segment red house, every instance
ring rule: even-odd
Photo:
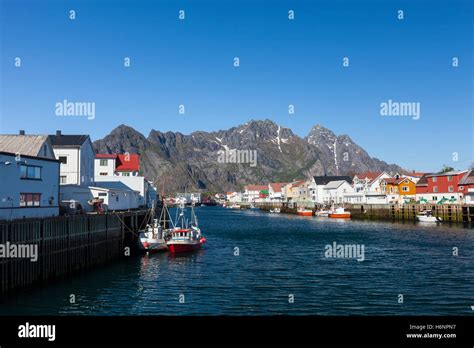
[[[461,203],[463,200],[463,191],[459,190],[459,181],[464,177],[467,172],[466,170],[462,171],[451,171],[443,173],[426,174],[416,183],[416,200],[422,203]]]

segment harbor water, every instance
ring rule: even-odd
[[[20,292],[0,299],[0,315],[260,315],[471,315],[474,302],[474,230],[457,225],[373,222],[320,218],[268,213],[255,210],[240,210],[217,207],[198,207],[196,211],[203,234],[208,239],[204,249],[191,254],[175,257],[166,252],[152,255],[136,256],[42,286]],[[327,250],[336,245],[356,245],[363,254],[356,257],[345,254],[339,256]]]

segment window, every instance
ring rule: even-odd
[[[67,181],[67,176],[60,176],[60,182],[61,184],[65,184]]]
[[[433,187],[433,192],[437,192],[436,193],[438,192],[438,187],[436,186]]]
[[[100,172],[100,176],[106,176],[109,174],[106,172]]]
[[[459,186],[459,190],[462,191],[464,190],[464,187],[463,186]]]
[[[409,191],[409,187],[407,186],[403,186],[402,189],[403,192],[408,192]]]
[[[437,182],[437,177],[432,177],[432,181],[435,182]]]
[[[451,175],[447,177],[448,182],[449,181],[452,181],[452,176]]]
[[[449,186],[448,188],[448,192],[454,192],[454,187],[453,186]]]
[[[108,160],[106,159],[100,159],[100,166],[107,166],[108,164]]]
[[[107,193],[103,192],[99,192],[101,193],[98,193],[99,198],[100,197],[107,196]]]
[[[433,201],[437,201],[437,196],[433,196],[432,199]]]
[[[60,163],[63,164],[67,164],[67,156],[59,156],[59,158],[58,158]]]
[[[20,177],[21,179],[34,180],[41,180],[41,167],[38,166],[22,165],[20,167]]]
[[[122,176],[130,176],[130,173],[128,172],[124,172],[123,171]]]
[[[20,193],[20,207],[39,207],[40,205],[41,198],[41,194],[39,193]]]

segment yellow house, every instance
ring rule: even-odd
[[[415,183],[411,179],[404,177],[398,178],[386,178],[381,180],[381,190],[383,195],[384,193],[387,197],[387,203],[404,203],[415,199],[416,191]]]

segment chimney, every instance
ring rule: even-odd
[[[61,136],[62,134],[61,135],[61,130],[57,130],[56,132],[56,136]]]
[[[25,130],[19,130],[19,135],[25,135]]]

